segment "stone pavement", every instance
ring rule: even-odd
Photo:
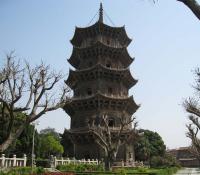
[[[200,175],[200,168],[185,168],[180,170],[174,175]]]

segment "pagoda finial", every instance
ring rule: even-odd
[[[99,22],[103,23],[103,7],[102,3],[100,3],[99,14]]]

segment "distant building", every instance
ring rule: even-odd
[[[71,156],[73,155],[79,159],[85,158],[88,159],[102,159],[104,153],[100,146],[95,142],[94,137],[89,131],[89,126],[103,126],[102,119],[104,115],[108,116],[108,124],[111,129],[112,127],[113,132],[120,130],[120,125],[121,119],[128,120],[135,113],[139,106],[134,101],[133,97],[128,94],[129,89],[134,86],[137,82],[132,76],[130,72],[129,67],[133,60],[128,53],[127,48],[131,41],[131,40],[127,35],[124,27],[112,27],[103,23],[103,9],[101,4],[99,12],[99,20],[91,26],[84,28],[80,28],[76,27],[74,35],[71,41],[73,48],[72,54],[68,61],[76,70],[70,70],[66,84],[73,90],[74,95],[70,103],[68,103],[64,106],[64,110],[68,113],[71,118],[71,123],[70,130],[68,130],[73,147],[68,147],[69,151],[67,154]],[[133,143],[128,143],[120,148],[117,156],[118,160],[122,160],[126,161],[131,159],[134,160],[134,152]],[[125,129],[128,131],[132,130],[132,125],[128,124]]]
[[[168,150],[168,154],[169,153],[175,157],[180,164],[181,166],[186,167],[200,167],[200,161],[190,152],[189,147],[181,147],[177,149],[174,149]]]

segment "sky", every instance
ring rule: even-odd
[[[177,148],[183,146],[188,146],[190,142],[185,136],[186,130],[185,126],[188,122],[187,115],[182,106],[183,99],[195,94],[191,86],[194,82],[194,75],[193,70],[199,65],[200,45],[200,23],[190,10],[181,3],[174,0],[158,0],[155,4],[149,0],[102,0],[104,10],[109,18],[105,16],[105,23],[112,26],[125,26],[128,36],[133,39],[128,48],[130,55],[136,59],[130,67],[132,75],[140,81],[129,91],[129,94],[134,96],[136,103],[141,105],[140,109],[135,113],[140,128],[152,130],[160,134],[168,148]],[[5,59],[5,54],[15,49],[15,54],[18,58],[22,58],[27,60],[33,64],[38,64],[42,60],[48,64],[54,69],[63,72],[67,78],[70,65],[67,61],[72,52],[72,46],[69,41],[73,37],[75,26],[86,27],[93,24],[97,19],[91,20],[98,11],[100,2],[99,0],[16,0],[0,0],[0,65],[2,66]],[[39,119],[38,130],[48,127],[53,127],[59,132],[63,132],[64,128],[69,128],[70,124],[70,117],[61,109],[45,115]]]

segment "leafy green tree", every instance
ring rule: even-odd
[[[155,132],[148,130],[142,130],[142,129],[138,132],[142,133],[143,131],[143,136],[141,136],[135,144],[135,152],[136,160],[146,161],[150,161],[151,157],[156,156],[163,156],[165,153],[166,147],[160,135],[156,132]]]
[[[41,154],[43,158],[47,158],[51,156],[49,155],[61,155],[64,151],[63,147],[60,143],[54,136],[50,134],[45,134],[47,135],[42,135],[40,142],[41,140]]]
[[[14,154],[15,154],[18,156],[23,156],[23,154],[26,154],[29,158],[31,155],[32,148],[33,132],[35,132],[35,145],[38,145],[39,143],[39,139],[37,131],[35,130],[33,125],[29,124],[26,124],[24,130],[20,135],[13,143],[14,144],[10,145],[6,151],[3,152],[7,154],[7,155]],[[8,135],[9,135],[9,131],[8,128],[10,125],[9,114],[8,116],[7,112],[2,112],[2,110],[6,110],[7,109],[2,107],[4,106],[2,104],[0,107],[0,142],[1,144]],[[22,124],[23,124],[24,121],[27,115],[21,112],[17,112],[15,118],[13,125],[13,130],[14,130]],[[38,153],[39,149],[37,149],[34,151]]]
[[[59,133],[55,131],[55,128],[51,128],[50,127],[46,128],[40,131],[40,135],[42,136],[43,135],[49,135],[49,134],[53,136],[54,136],[55,139],[59,141],[60,141],[61,137]]]
[[[165,153],[163,156],[155,156],[151,157],[151,159],[150,163],[151,167],[156,167],[154,168],[161,167],[177,167],[179,166],[178,162],[177,162],[175,157],[169,154]]]
[[[33,136],[33,132],[35,132],[35,135],[34,140],[35,144],[34,146],[35,150],[34,152],[36,156],[39,156],[40,152],[40,141],[38,132],[35,129],[33,125],[27,125],[22,133],[16,141],[16,143],[9,147],[7,151],[5,151],[9,153],[10,154],[17,154],[15,155],[22,156],[24,154],[25,154],[29,157],[31,157],[32,152]]]
[[[64,149],[62,145],[61,144],[61,137],[59,133],[54,130],[56,129],[52,128],[48,127],[48,128],[41,130],[39,134],[40,140],[40,157],[43,158],[49,158],[51,154],[52,155],[62,155],[64,151]]]

